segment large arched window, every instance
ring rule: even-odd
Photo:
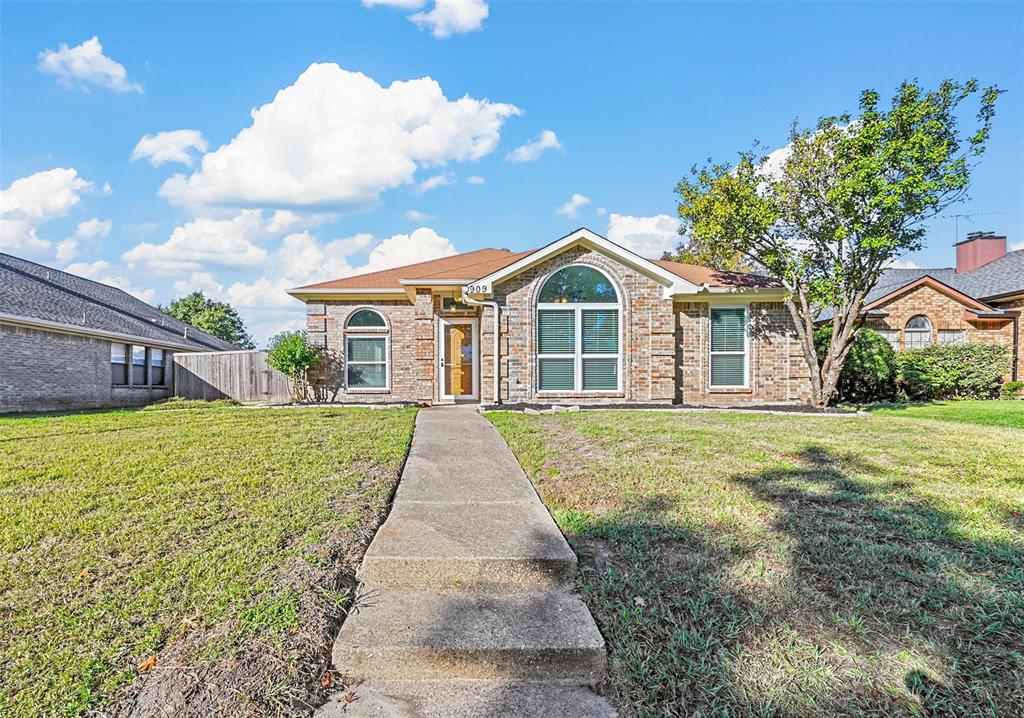
[[[345,351],[346,385],[348,389],[368,389],[377,390],[390,388],[390,382],[388,358],[389,354],[388,347],[389,332],[386,318],[379,312],[372,309],[358,309],[348,316],[345,332]]]
[[[618,391],[620,387],[621,346],[619,297],[614,285],[600,270],[584,265],[572,265],[557,271],[547,279],[539,294],[537,310],[537,332],[538,386],[540,391],[564,392],[581,391]]]
[[[905,345],[907,349],[917,349],[931,346],[932,342],[932,326],[928,318],[923,315],[917,315],[910,318],[905,325]]]

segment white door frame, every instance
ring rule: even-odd
[[[439,401],[453,403],[457,400],[468,400],[479,401],[479,368],[480,364],[479,347],[479,318],[452,318],[438,317],[437,346],[437,370],[439,378]],[[446,384],[446,375],[444,361],[445,343],[444,332],[446,325],[467,324],[471,325],[471,338],[473,358],[471,362],[472,380],[472,394],[455,396],[449,393]]]

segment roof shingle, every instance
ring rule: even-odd
[[[193,347],[197,351],[219,351],[239,349],[235,345],[208,334],[163,312],[117,288],[54,269],[0,252],[0,313],[37,320],[56,322],[99,331],[140,337],[154,342]]]

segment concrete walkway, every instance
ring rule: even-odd
[[[614,718],[615,711],[589,688],[605,678],[606,654],[603,640],[584,602],[571,591],[577,560],[506,444],[490,423],[471,406],[424,409],[419,413],[411,449],[390,515],[369,546],[360,569],[360,589],[355,608],[342,627],[333,651],[334,667],[354,685],[354,702],[339,696],[319,710],[317,717],[474,718],[505,716]]]

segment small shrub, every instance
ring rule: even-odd
[[[981,344],[967,344],[958,346],[935,345],[927,348],[904,351],[896,354],[896,378],[898,387],[910,400],[921,401],[956,398],[990,398],[996,394],[1002,377],[1009,369],[1010,354],[1005,347]]]
[[[896,396],[894,351],[888,341],[876,332],[867,328],[863,328],[857,333],[840,375],[834,401],[841,402],[863,403],[892,400]],[[814,338],[819,357],[823,356],[829,345],[831,337],[831,328],[824,327],[815,331]]]
[[[1003,384],[1000,388],[1000,398],[1005,399],[1019,399],[1024,398],[1024,381],[1010,381]]]
[[[292,382],[293,398],[297,401],[304,401],[306,393],[306,380],[307,372],[317,366],[320,360],[320,351],[309,342],[304,332],[297,331],[281,333],[272,338],[266,361],[274,368],[289,376]]]

